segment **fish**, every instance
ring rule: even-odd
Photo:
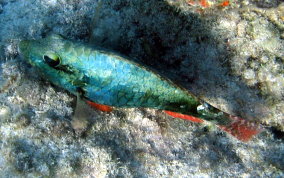
[[[185,89],[146,67],[118,53],[105,49],[80,42],[69,40],[59,35],[53,34],[38,40],[22,40],[19,45],[20,52],[24,59],[38,70],[45,78],[55,85],[61,87],[85,101],[94,107],[106,112],[111,112],[113,108],[149,108],[161,110],[172,117],[183,119],[199,123],[206,121],[212,122],[224,131],[230,134],[241,141],[246,142],[262,131],[262,128],[257,124],[239,117],[228,114],[214,107],[208,103],[198,98]]]

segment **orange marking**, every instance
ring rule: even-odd
[[[182,114],[174,112],[168,111],[164,111],[165,113],[173,117],[178,118],[179,118],[192,121],[193,122],[200,123],[204,122],[202,119],[192,116]]]
[[[220,5],[220,6],[225,7],[230,5],[230,1],[228,0],[223,1]]]
[[[112,107],[105,105],[95,103],[90,101],[86,101],[88,105],[89,104],[92,108],[93,107],[101,111],[106,112],[111,112],[113,110]]]
[[[207,1],[208,0],[199,0],[199,3],[202,7],[207,8],[209,7],[209,5]]]

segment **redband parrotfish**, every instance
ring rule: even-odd
[[[255,124],[239,117],[233,116],[222,111],[197,98],[181,87],[153,72],[145,67],[130,60],[116,53],[81,43],[68,40],[58,35],[50,35],[49,37],[39,40],[21,41],[19,46],[22,54],[27,61],[44,75],[44,77],[54,84],[67,90],[73,94],[79,96],[87,101],[91,105],[104,111],[111,111],[111,107],[126,108],[132,108],[136,107],[145,108],[150,108],[162,110],[169,115],[175,117],[201,123],[204,120],[215,122],[218,127],[234,136],[238,139],[245,142],[250,140],[253,136],[259,133],[262,129]]]

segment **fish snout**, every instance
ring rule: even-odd
[[[18,49],[19,53],[24,59],[28,59],[29,54],[31,49],[30,48],[30,41],[28,40],[22,40],[19,44]]]
[[[20,53],[24,53],[27,52],[27,51],[29,47],[29,41],[27,40],[22,40],[19,44],[19,51]]]

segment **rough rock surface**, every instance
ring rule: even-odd
[[[284,60],[284,3],[277,0],[249,0],[232,1],[231,6],[221,7],[214,1],[209,1],[211,6],[206,8],[189,4],[187,0],[119,0],[115,1],[107,0],[98,1],[90,0],[35,0],[31,1],[11,0],[1,0],[0,5],[0,169],[0,175],[4,177],[38,177],[42,176],[75,177],[111,177],[116,176],[131,177],[155,177],[228,176],[284,176],[283,112],[284,108],[283,94],[284,88],[283,66]],[[50,33],[57,33],[71,39],[87,42],[120,52],[172,79],[199,97],[228,112],[264,125],[267,129],[247,144],[238,141],[209,123],[200,125],[169,117],[160,111],[145,109],[118,109],[108,114],[89,109],[90,120],[85,127],[71,121],[74,109],[75,97],[63,90],[52,85],[46,81],[18,55],[17,46],[20,40],[41,38]]]

